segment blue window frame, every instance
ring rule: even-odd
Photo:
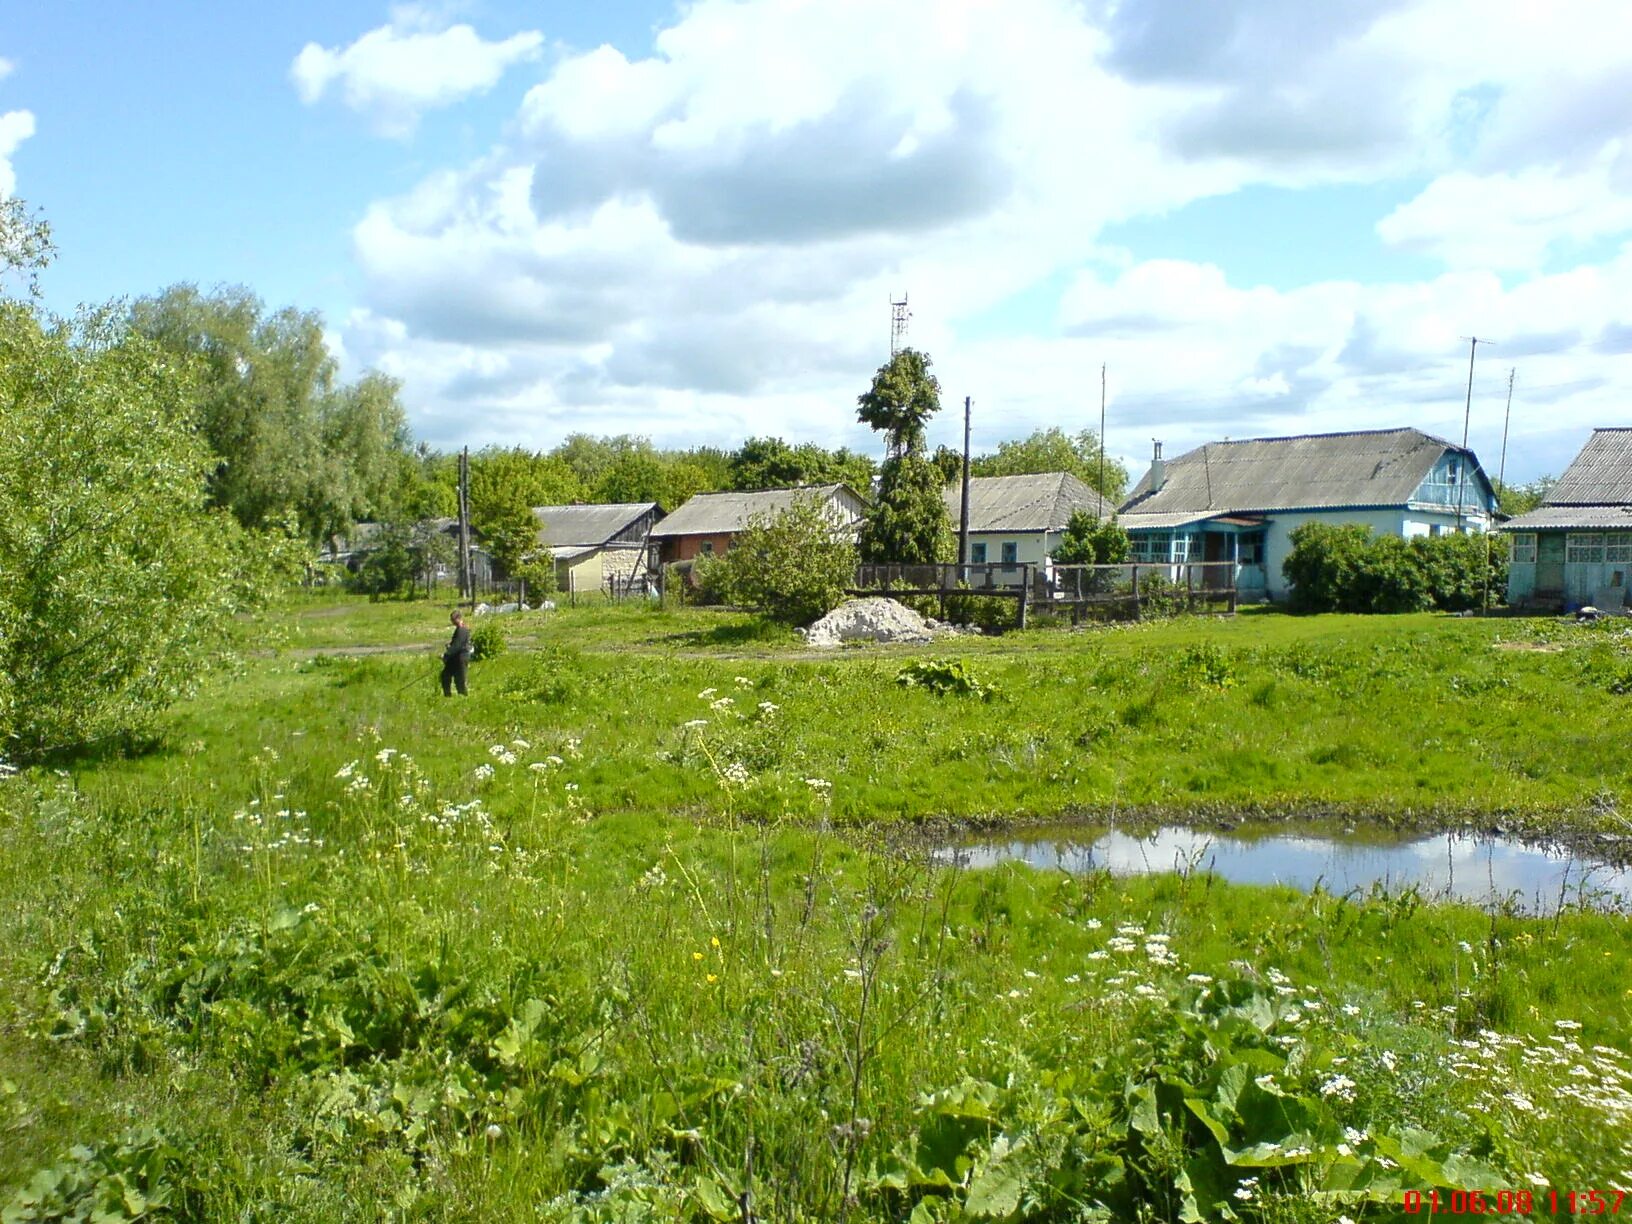
[[[970,557],[969,559],[971,563],[982,564],[986,562],[987,558],[987,545],[983,542],[975,542],[970,545]]]
[[[1015,542],[1004,542],[1001,546],[1001,559],[1004,564],[1014,564],[1018,562],[1018,544]]]

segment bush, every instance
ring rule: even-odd
[[[473,660],[481,661],[497,658],[506,652],[508,644],[508,632],[503,623],[491,617],[484,618],[474,627],[471,638]]]
[[[1073,511],[1053,556],[1055,562],[1062,565],[1081,564],[1120,564],[1127,560],[1131,552],[1131,543],[1125,530],[1113,519],[1103,520],[1083,510]]]
[[[962,660],[924,659],[902,667],[895,677],[897,685],[921,688],[937,695],[973,696],[988,702],[999,692],[998,687],[978,680]]]
[[[1145,573],[1139,577],[1139,600],[1140,616],[1145,619],[1175,616],[1187,611],[1187,594],[1183,588],[1158,573]]]
[[[854,580],[857,561],[855,548],[824,510],[821,502],[813,496],[800,496],[785,510],[773,516],[755,515],[723,556],[697,560],[696,581],[705,594],[721,602],[752,607],[786,624],[805,624],[820,618],[842,602],[845,590]]]
[[[193,691],[211,659],[224,655],[234,619],[295,573],[290,543],[281,536],[249,534],[227,512],[206,510],[206,483],[216,464],[193,429],[188,369],[106,315],[88,315],[74,323],[48,322],[27,306],[0,302],[0,596],[0,755],[31,755],[139,732],[166,706]]]
[[[1506,589],[1506,551],[1482,536],[1458,534],[1405,540],[1392,536],[1374,538],[1365,526],[1310,523],[1292,532],[1293,549],[1283,564],[1283,573],[1292,584],[1290,603],[1294,610],[1311,612],[1392,613],[1429,610],[1463,611],[1483,606],[1487,588],[1494,603]]]

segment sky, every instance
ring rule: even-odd
[[[929,441],[958,445],[964,396],[972,397],[976,449],[1044,427],[1098,428],[1103,366],[1109,447],[1138,476],[1158,438],[1170,456],[1209,440],[1408,425],[1460,442],[1468,393],[1469,337],[1478,336],[1468,440],[1495,476],[1511,371],[1510,482],[1560,472],[1594,427],[1632,423],[1632,31],[1624,0],[1159,0],[471,0],[405,5],[305,0],[250,6],[203,0],[9,0],[0,12],[0,196],[17,195],[51,222],[61,255],[40,282],[50,310],[153,293],[172,283],[248,285],[269,306],[317,310],[346,377],[377,368],[399,379],[415,436],[441,448],[499,443],[547,449],[572,432],[644,434],[664,446],[727,445],[761,434],[881,451],[854,408],[890,347],[890,300],[908,296],[909,343],[932,356],[944,400]]]

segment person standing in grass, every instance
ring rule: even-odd
[[[440,680],[444,697],[451,696],[455,685],[460,696],[467,695],[467,670],[472,651],[471,642],[471,631],[466,623],[462,612],[456,609],[451,613],[450,620],[453,626],[453,634],[443,654],[443,665]]]

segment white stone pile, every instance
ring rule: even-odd
[[[858,641],[919,643],[932,641],[937,635],[968,632],[933,620],[927,620],[911,609],[894,600],[881,597],[869,597],[846,602],[802,631],[808,646],[819,649],[836,648],[844,643]]]

